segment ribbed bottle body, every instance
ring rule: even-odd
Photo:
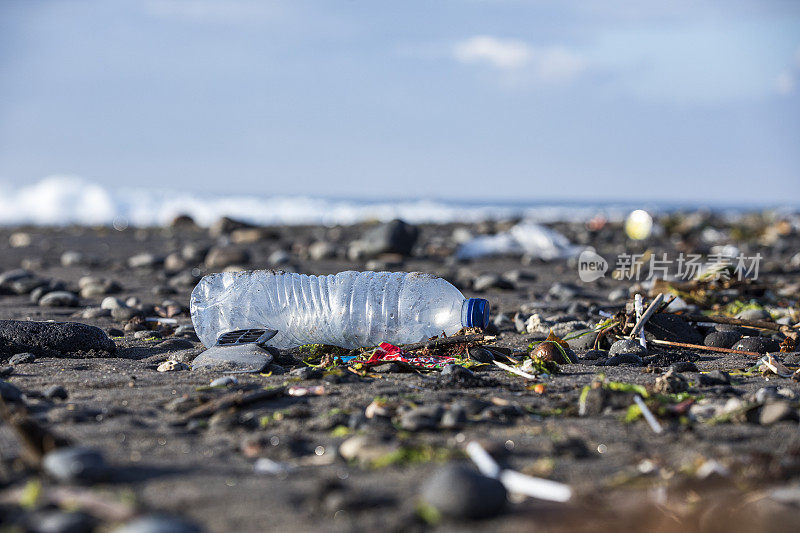
[[[268,271],[246,271],[214,274],[204,277],[191,293],[191,313],[196,333],[206,346],[212,346],[220,334],[230,330],[257,328],[275,329],[279,333],[266,344],[284,349],[306,344],[320,343],[352,348],[375,345],[383,341],[398,344],[421,341],[443,333],[451,336],[461,328],[461,313],[464,297],[457,288],[441,278],[420,273],[359,272],[349,271],[327,276],[316,276]]]

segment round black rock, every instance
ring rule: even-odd
[[[734,345],[732,349],[744,351],[755,352],[765,354],[771,352],[775,352],[779,351],[780,347],[779,343],[771,338],[763,337],[744,337]]]
[[[729,349],[741,339],[741,334],[736,331],[714,331],[705,336],[704,343],[705,346]]]
[[[463,465],[448,465],[441,468],[423,483],[421,494],[424,501],[432,506],[444,515],[454,518],[464,518],[475,519],[492,517],[498,515],[506,505],[506,490],[500,481],[483,475]]]
[[[640,344],[638,340],[628,339],[622,339],[613,343],[609,350],[609,355],[612,356],[623,354],[633,354],[642,357],[647,356],[647,350]]]
[[[49,399],[53,400],[54,399],[66,400],[68,398],[68,394],[66,390],[63,386],[59,385],[53,385],[44,390],[44,396]]]
[[[628,353],[624,353],[613,356],[598,364],[598,366],[618,366],[622,365],[643,366],[643,359],[636,354]]]

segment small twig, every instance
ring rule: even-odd
[[[260,401],[277,398],[284,395],[284,387],[276,387],[278,388],[259,390],[248,393],[244,391],[237,391],[226,394],[218,398],[208,402],[193,409],[186,414],[186,418],[198,418],[208,416],[225,409],[232,407],[240,407]]]
[[[765,329],[775,331],[782,331],[782,328],[788,327],[792,330],[792,326],[786,326],[772,322],[757,320],[747,320],[729,317],[715,315],[711,316],[688,314],[676,314],[685,320],[693,322],[707,322],[750,327],[758,329]]]
[[[640,409],[645,419],[655,434],[659,434],[663,432],[663,428],[653,414],[639,395],[638,394],[633,397],[635,403]]]
[[[662,302],[664,297],[663,293],[659,293],[659,295],[654,299],[634,326],[630,334],[631,338],[635,337],[638,333],[641,328],[642,328],[655,312],[655,311]]]
[[[739,354],[753,356],[761,356],[762,354],[755,352],[746,351],[722,348],[700,345],[654,339],[649,342],[654,344],[667,346],[691,348],[699,350]]]

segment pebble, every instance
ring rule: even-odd
[[[274,356],[270,352],[252,344],[233,346],[213,347],[204,351],[192,361],[192,370],[225,371],[248,372],[260,372],[272,362]]]
[[[79,280],[80,295],[84,298],[90,298],[110,294],[121,290],[121,286],[115,281],[110,279],[87,276]]]
[[[371,258],[386,253],[394,253],[406,256],[410,255],[413,248],[417,241],[419,234],[419,228],[398,219],[382,224],[366,232],[360,240],[352,242],[347,254],[359,258]]]
[[[116,346],[107,336],[103,330],[93,326],[72,322],[55,323],[30,321],[0,320],[0,345],[4,344],[16,348],[17,352],[27,351],[39,356],[62,357],[66,354],[73,354],[97,357],[116,352]]]
[[[249,263],[251,258],[249,252],[243,248],[232,246],[224,246],[211,248],[205,258],[205,266],[211,269],[221,269],[233,265],[240,265]]]
[[[771,316],[766,310],[762,309],[745,309],[736,315],[736,318],[744,320],[755,321],[772,321]]]
[[[36,358],[34,354],[27,352],[19,353],[11,357],[8,362],[13,365],[26,364],[35,362]]]
[[[14,373],[14,368],[11,366],[0,366],[0,378],[8,377]]]
[[[788,401],[773,401],[768,403],[767,403],[761,408],[759,416],[759,423],[762,425],[771,425],[777,422],[785,420],[798,420],[797,412]]]
[[[101,453],[93,449],[82,447],[68,447],[57,449],[47,453],[43,459],[42,465],[45,472],[52,477],[63,482],[93,482],[100,481],[108,477],[109,469]]]
[[[112,296],[108,296],[101,301],[100,308],[112,311],[115,309],[127,308],[127,306],[121,299]]]
[[[688,388],[688,382],[685,377],[673,370],[670,370],[656,379],[654,388],[655,392],[665,394],[675,394],[686,391]]]
[[[705,337],[704,342],[705,346],[729,349],[741,339],[741,334],[736,331],[712,331]]]
[[[111,317],[111,311],[107,309],[103,309],[99,307],[91,307],[83,310],[80,316],[84,319],[94,319],[104,317]]]
[[[64,387],[60,385],[52,385],[46,389],[45,388],[44,395],[45,397],[52,400],[56,399],[65,400],[69,397],[68,393]]]
[[[169,372],[174,371],[189,370],[189,366],[181,362],[173,360],[169,360],[163,362],[158,365],[157,370],[159,372]]]
[[[721,385],[730,385],[730,377],[728,373],[723,371],[718,370],[714,370],[705,374],[700,374],[699,379],[699,383],[702,385],[708,385],[712,386]]]
[[[591,360],[606,359],[609,355],[607,351],[603,350],[590,350],[583,355],[583,359],[587,360]]]
[[[492,517],[501,513],[505,506],[507,497],[506,490],[500,481],[483,475],[472,469],[460,464],[451,464],[441,468],[423,483],[421,490],[421,494],[423,501],[437,509],[441,514],[454,518],[460,519],[464,518],[475,519]]]
[[[12,284],[12,290],[18,294],[30,292],[30,303],[38,304],[41,298],[48,293],[66,290],[66,286],[63,282],[51,280],[41,284],[29,291],[29,287],[25,287],[21,286],[19,281]],[[39,282],[32,281],[29,284],[29,286]]]
[[[551,299],[563,301],[571,301],[583,295],[584,290],[576,285],[569,283],[555,282],[548,291],[548,295]]]
[[[16,402],[20,401],[22,397],[22,393],[19,388],[12,384],[6,381],[0,379],[0,397],[5,401],[12,402]]]
[[[290,254],[284,250],[279,250],[281,249],[275,251],[270,254],[267,260],[268,264],[272,266],[279,266],[288,264],[291,260]]]
[[[356,461],[364,465],[368,465],[371,463],[384,457],[398,449],[398,444],[391,441],[382,439],[374,435],[365,434],[361,434],[350,437],[341,443],[338,450],[341,457],[348,461]]]
[[[593,347],[598,336],[598,332],[590,328],[585,328],[574,331],[570,335],[571,338],[566,341],[571,349],[574,351],[578,351],[591,350]]]
[[[494,273],[486,273],[488,274],[483,274],[475,278],[472,287],[473,291],[478,292],[483,292],[489,289],[494,289],[492,288],[507,290],[514,290],[516,286],[511,282]]]
[[[443,413],[443,408],[439,405],[423,406],[412,409],[403,413],[400,417],[399,423],[402,429],[414,432],[429,429],[435,429],[438,425]]]
[[[29,520],[29,527],[28,531],[33,531],[37,533],[87,533],[95,530],[98,521],[92,516],[80,511],[66,511],[47,509],[34,513]]]
[[[697,372],[699,371],[695,363],[688,361],[682,361],[680,362],[676,362],[671,365],[670,369],[676,372]]]
[[[147,252],[143,252],[130,257],[127,263],[130,268],[150,268],[155,267],[163,263],[163,258],[152,253]]]
[[[617,302],[627,300],[629,296],[629,290],[626,286],[613,290],[609,293],[608,298],[611,302]]]
[[[231,376],[225,376],[214,379],[210,383],[210,387],[225,387],[235,385],[239,383],[235,377]]]
[[[302,380],[317,379],[323,376],[321,370],[315,369],[307,366],[303,366],[291,370],[288,374],[291,377],[298,378]]]
[[[638,357],[643,357],[647,355],[647,350],[637,340],[629,339],[622,339],[613,343],[609,350],[609,355],[613,356],[621,354],[632,354],[640,356]]]
[[[60,262],[63,267],[80,266],[85,264],[88,262],[86,257],[81,252],[75,251],[65,251],[60,258]]]
[[[160,334],[156,331],[150,330],[143,330],[141,331],[136,331],[133,335],[135,339],[140,339],[138,340],[147,339],[160,338]]]
[[[309,256],[312,260],[317,261],[334,257],[336,253],[336,246],[329,242],[325,241],[317,241],[308,246],[308,252]]]
[[[39,306],[48,307],[77,307],[79,304],[79,298],[74,294],[67,291],[55,291],[46,294],[39,299],[38,304]]]
[[[779,343],[771,338],[763,337],[744,337],[732,347],[732,349],[746,351],[755,352],[763,354],[779,351],[780,347]]]
[[[199,533],[202,531],[199,527],[192,523],[176,517],[155,515],[139,518],[121,527],[114,530],[114,533]]]

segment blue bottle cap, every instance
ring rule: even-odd
[[[487,329],[489,322],[490,305],[487,300],[478,298],[467,298],[462,305],[462,325],[465,327],[476,327],[482,329]]]

